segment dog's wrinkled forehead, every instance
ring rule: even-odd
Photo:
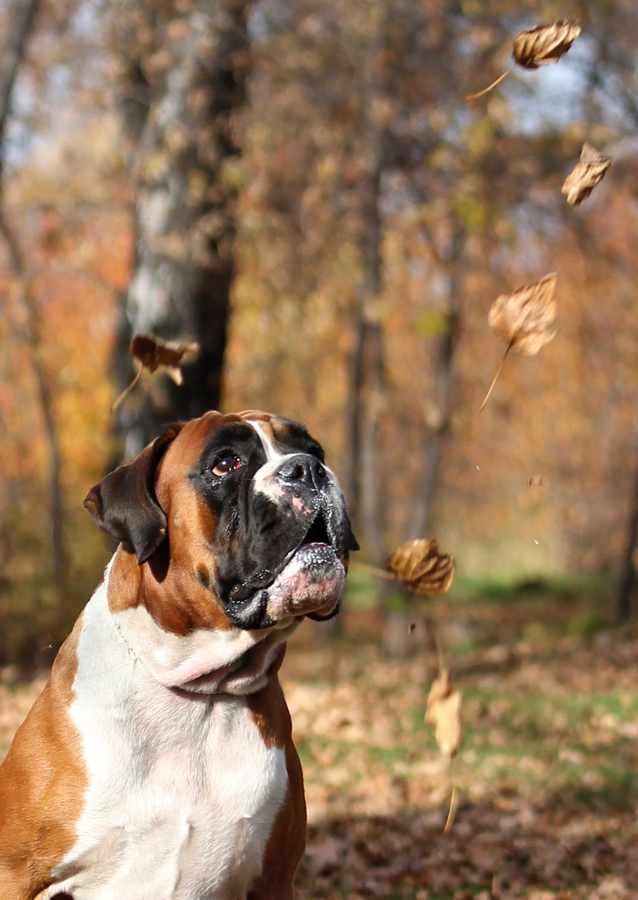
[[[298,453],[307,453],[323,459],[323,448],[311,437],[303,426],[293,421],[262,414],[258,417],[247,413],[247,421],[256,431],[265,454],[267,463],[274,465],[287,456]]]
[[[323,460],[323,451],[319,443],[311,437],[303,426],[291,420],[260,411],[251,410],[242,413],[225,415],[215,412],[208,413],[198,419],[186,423],[178,437],[168,449],[165,462],[168,467],[175,467],[187,471],[213,464],[225,454],[238,456],[244,465],[250,465],[253,474],[259,467],[269,463],[273,465],[290,454],[307,453]]]

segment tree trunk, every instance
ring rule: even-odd
[[[41,358],[41,347],[39,313],[36,301],[32,293],[28,269],[17,237],[6,216],[4,204],[3,158],[0,152],[0,231],[5,242],[12,271],[20,283],[22,300],[26,313],[26,330],[22,336],[29,346],[49,452],[50,484],[49,503],[51,523],[52,557],[54,581],[59,587],[64,583],[66,574],[66,557],[63,532],[64,522],[64,508],[61,484],[61,472],[62,460],[58,434],[54,416],[50,381]],[[6,126],[10,113],[14,84],[25,53],[26,46],[39,6],[39,0],[25,0],[14,4],[14,17],[7,35],[0,58],[0,149],[3,145]]]
[[[426,434],[422,456],[422,472],[415,489],[411,514],[404,540],[428,537],[432,519],[432,508],[443,451],[444,440],[449,427],[451,390],[453,377],[453,364],[459,329],[461,295],[460,290],[461,260],[465,237],[463,228],[457,223],[452,242],[449,263],[449,279],[447,325],[445,332],[439,339],[435,352],[431,413],[426,424]],[[421,612],[414,608],[413,598],[408,590],[396,584],[393,593],[404,596],[405,606],[403,610],[394,609],[388,613],[383,636],[383,651],[392,658],[405,658],[425,646],[428,638],[426,620]]]
[[[405,540],[427,537],[431,526],[433,501],[442,457],[444,439],[449,427],[451,390],[453,377],[453,364],[458,336],[460,316],[460,278],[461,260],[465,237],[463,227],[457,224],[453,237],[450,258],[447,322],[445,333],[439,339],[435,357],[431,413],[426,426],[426,436],[422,455],[423,465],[421,476],[415,491],[411,514]]]
[[[132,335],[149,332],[165,339],[190,338],[198,341],[201,349],[196,361],[185,368],[183,387],[158,378],[141,397],[131,398],[120,409],[119,426],[126,438],[126,456],[135,455],[167,422],[199,415],[208,409],[219,408],[233,265],[237,179],[227,162],[239,153],[232,130],[232,115],[245,103],[248,62],[247,0],[219,0],[218,4],[182,2],[166,16],[165,8],[155,0],[144,5],[153,39],[146,45],[137,44],[135,23],[140,14],[137,3],[125,3],[116,24],[126,50],[129,79],[126,91],[125,126],[134,143],[131,168],[135,197],[135,254],[131,283],[122,301],[115,374],[119,387],[124,387],[133,374],[127,350]]]
[[[379,212],[379,196],[381,165],[379,149],[374,156],[374,169],[368,177],[364,188],[361,247],[365,278],[360,288],[358,305],[354,325],[355,334],[351,365],[349,412],[349,456],[345,481],[346,493],[355,524],[361,532],[366,553],[370,561],[378,565],[383,558],[383,527],[382,514],[383,504],[380,472],[379,437],[385,392],[384,342],[382,325],[376,318],[374,307],[381,291],[381,228]],[[380,143],[377,135],[370,140]]]
[[[635,558],[638,545],[638,454],[637,454],[631,510],[628,525],[626,547],[622,564],[620,581],[616,603],[616,621],[618,625],[626,624],[631,617],[632,603],[632,596],[635,591],[638,580],[636,570]]]
[[[385,375],[383,330],[375,309],[382,290],[382,227],[379,204],[383,166],[384,135],[382,128],[374,119],[372,113],[373,101],[380,90],[379,75],[375,68],[377,57],[386,39],[384,25],[387,13],[383,13],[368,47],[362,99],[362,152],[368,169],[360,184],[360,205],[361,215],[359,245],[363,276],[360,286],[354,324],[354,344],[352,353],[349,407],[349,449],[345,483],[346,493],[356,526],[360,529],[366,554],[372,563],[379,564],[383,557],[383,532],[379,448],[380,423],[385,391]]]
[[[24,56],[26,45],[39,5],[39,0],[13,0],[14,16],[4,40],[0,60],[0,146],[3,141],[6,124],[10,111],[13,88],[17,74]],[[0,169],[2,166],[2,156],[0,156]]]

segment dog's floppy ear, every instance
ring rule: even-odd
[[[135,552],[140,566],[158,547],[166,536],[167,520],[157,501],[154,488],[154,480],[156,469],[168,446],[175,438],[183,426],[178,424],[171,426],[130,463],[121,466],[107,476],[89,491],[83,504],[98,526],[111,537]]]

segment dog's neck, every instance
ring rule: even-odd
[[[181,628],[176,631],[167,629],[161,616],[158,622],[152,605],[145,601],[149,594],[153,597],[153,587],[143,583],[153,576],[139,567],[132,556],[120,547],[107,568],[103,586],[112,618],[119,634],[131,654],[145,666],[157,682],[167,687],[200,694],[227,693],[235,695],[253,693],[262,689],[278,670],[285,652],[285,643],[299,626],[301,618],[289,618],[273,628],[249,631],[236,628],[225,622],[225,628],[215,627],[205,617],[202,625],[191,624],[188,630]],[[189,595],[180,594],[179,608],[186,611],[192,624],[203,601],[199,595],[189,607]],[[204,591],[193,578],[192,588],[198,592]]]

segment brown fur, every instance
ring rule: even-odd
[[[73,682],[77,666],[76,650],[83,622],[80,616],[54,662],[51,677],[28,717],[18,731],[0,771],[0,896],[5,900],[30,900],[49,884],[51,871],[74,844],[76,837],[73,825],[80,815],[87,784],[80,740],[67,711],[73,699]],[[34,834],[37,838],[34,854]]]
[[[82,625],[81,616],[55,661],[49,682],[19,731],[0,771],[0,900],[34,900],[51,883],[52,871],[74,844],[76,837],[74,826],[81,813],[89,779],[83,762],[81,741],[68,712],[74,696],[73,685],[77,667],[77,648]],[[205,536],[215,532],[213,513],[201,499],[190,476],[222,414],[210,413],[169,431],[142,455],[142,461],[157,459],[154,486],[148,485],[142,477],[131,481],[133,494],[146,503],[153,488],[162,514],[166,515],[166,528],[161,528],[161,540],[140,565],[133,547],[120,544],[111,567],[108,590],[109,607],[114,614],[143,604],[160,628],[184,637],[195,629],[228,630],[232,625],[211,593],[215,562]],[[284,748],[288,775],[287,791],[266,846],[261,874],[254,882],[248,895],[249,900],[292,900],[294,874],[305,847],[306,814],[302,772],[291,734],[291,721],[277,673],[285,652],[284,642],[263,689],[247,696],[248,709],[267,747]],[[286,426],[267,414],[253,411],[223,418],[225,422],[256,419],[273,442],[286,439]],[[267,636],[254,650],[256,664],[264,660],[272,645],[286,636],[281,632]],[[102,500],[97,487],[88,494],[87,506],[99,523]]]

